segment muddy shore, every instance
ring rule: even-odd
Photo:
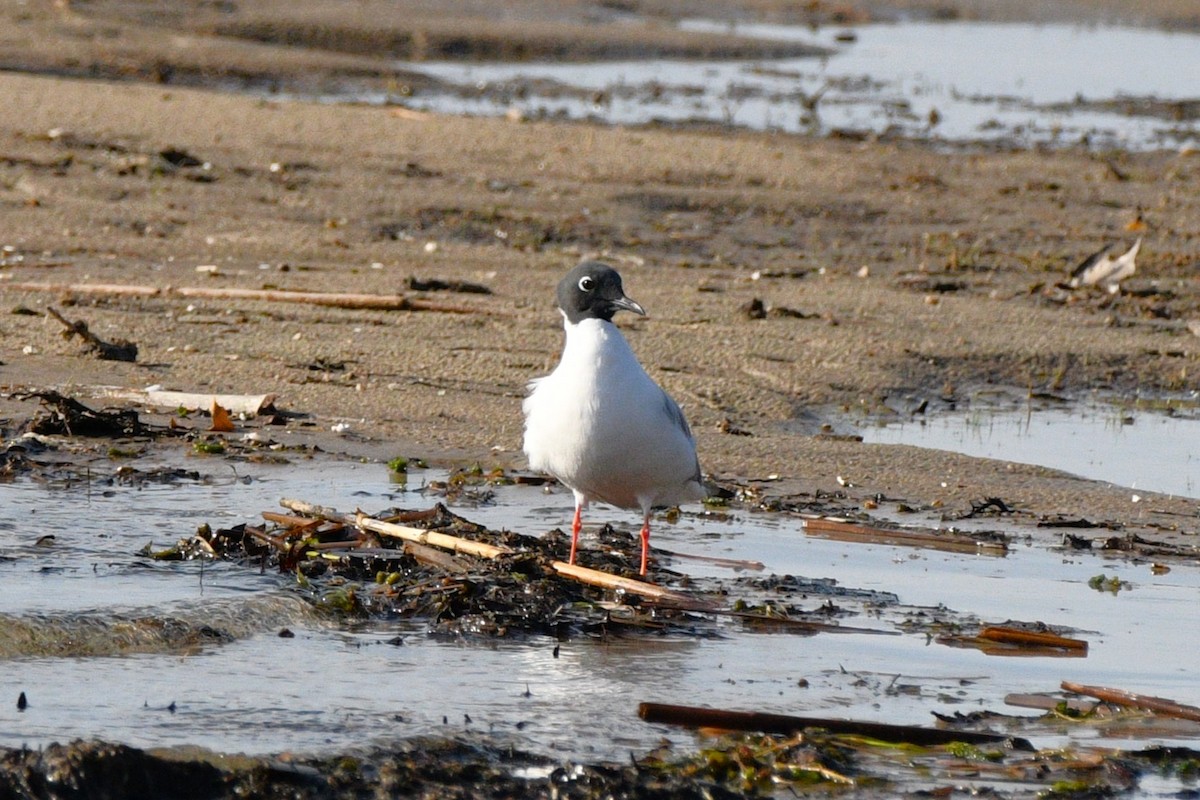
[[[394,65],[402,58],[740,56],[758,44],[723,36],[681,35],[668,23],[698,13],[685,1],[540,3],[466,4],[449,17],[439,3],[360,2],[351,16],[338,3],[155,4],[103,0],[9,5],[0,16],[0,435],[16,436],[38,409],[20,393],[53,388],[100,407],[104,386],[275,395],[288,420],[269,435],[381,460],[404,454],[446,464],[522,467],[520,401],[527,381],[554,367],[563,332],[550,298],[559,276],[584,256],[616,263],[649,318],[617,320],[652,375],[681,402],[697,435],[703,468],[721,482],[762,481],[776,494],[840,492],[846,505],[893,511],[903,505],[954,516],[985,497],[1004,501],[1004,525],[1047,541],[1062,532],[1035,526],[1046,517],[1081,518],[1191,549],[1199,529],[1194,501],[1114,487],[1037,467],[854,440],[855,420],[911,419],[995,401],[1066,404],[1097,396],[1125,402],[1174,398],[1190,414],[1200,348],[1191,324],[1200,321],[1200,154],[992,149],[947,153],[920,142],[773,135],[721,128],[637,128],[413,114],[401,106],[341,106],[285,98],[285,94],[379,87],[401,98],[423,89],[425,79]],[[137,751],[104,743],[4,753],[3,771],[15,796],[51,796],[45,780],[65,774],[121,797],[130,764],[166,786],[185,778],[209,794],[336,796],[403,786],[432,795],[490,787],[580,796],[693,796],[694,781],[655,787],[638,767],[578,768],[574,785],[540,759],[447,740],[429,761],[414,762],[408,751],[292,764]],[[1195,31],[1200,13],[1190,0],[1148,0],[1134,13],[1120,0],[847,2],[831,5],[729,0],[703,6],[707,16],[843,25],[904,15],[1129,23]],[[382,311],[230,298],[80,292],[77,284],[403,295],[411,310]],[[1118,295],[1059,287],[1071,267],[1099,246],[1144,238],[1137,273]],[[100,361],[63,336],[49,306],[105,339],[136,342],[137,362]],[[510,774],[533,766],[551,776],[532,785]]]
[[[1072,399],[1098,393],[1125,398],[1185,394],[1195,387],[1197,340],[1186,325],[1200,316],[1197,286],[1200,159],[1192,152],[935,152],[918,142],[841,141],[718,129],[620,128],[407,114],[402,108],[335,106],[171,85],[159,37],[138,38],[129,8],[117,3],[77,9],[33,6],[13,29],[43,33],[25,72],[0,73],[6,115],[0,121],[0,196],[5,218],[0,284],[8,312],[0,321],[4,344],[0,381],[5,393],[54,385],[86,398],[96,385],[278,394],[281,407],[312,416],[309,434],[348,420],[359,451],[520,465],[522,387],[555,363],[562,330],[549,298],[560,274],[582,257],[601,256],[617,264],[650,318],[619,322],[652,373],[681,401],[697,432],[704,468],[719,478],[785,477],[792,489],[840,489],[839,476],[858,493],[961,508],[981,496],[1001,496],[1026,519],[1061,512],[1192,536],[1193,503],[1163,496],[1134,506],[1127,491],[1031,467],[816,435],[826,423],[845,433],[847,419],[966,407],[992,388]],[[396,293],[466,312],[337,310],[306,305],[14,290],[27,282]],[[1117,296],[1057,289],[1070,267],[1101,244],[1145,237],[1137,276]],[[44,308],[63,305],[101,336],[131,339],[140,347],[136,365],[96,361],[62,338]],[[276,68],[273,49],[257,66],[336,79],[331,59],[369,57],[313,47],[303,39]],[[81,70],[80,41],[104,54],[103,31],[129,65],[119,82],[53,76]],[[181,12],[162,21],[236,61],[248,39],[211,33],[212,23]],[[489,294],[416,291],[417,281],[433,278],[482,285]],[[6,430],[17,430],[33,408],[5,399]],[[1163,2],[1163,19],[1183,7]],[[766,316],[746,312],[759,299]]]

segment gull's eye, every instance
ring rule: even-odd
[[[581,291],[588,293],[592,292],[595,287],[595,280],[589,276],[584,276],[579,280],[578,286]]]

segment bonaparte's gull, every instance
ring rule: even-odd
[[[624,294],[621,277],[610,265],[587,260],[574,268],[557,285],[557,305],[564,318],[566,338],[561,360],[553,372],[530,383],[531,392],[523,404],[525,416],[524,449],[532,468],[548,472],[573,491],[575,500],[570,562],[574,564],[583,510],[592,500],[642,512],[640,574],[646,574],[651,509],[705,498],[693,435],[679,406],[645,371],[611,318],[621,309],[644,315],[643,308]]]

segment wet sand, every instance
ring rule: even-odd
[[[1193,270],[1200,254],[1200,157],[1193,153],[936,152],[921,143],[829,140],[718,129],[622,128],[409,114],[402,109],[336,106],[221,92],[210,85],[315,90],[354,83],[421,89],[419,81],[389,65],[390,50],[360,22],[334,44],[320,37],[333,6],[306,3],[291,15],[263,6],[278,35],[266,36],[241,11],[219,19],[180,9],[133,25],[136,7],[33,4],[10,18],[0,78],[0,202],[4,215],[0,283],[7,312],[0,319],[0,388],[6,393],[57,385],[88,400],[97,384],[230,393],[278,393],[280,407],[310,416],[291,425],[297,433],[380,458],[401,454],[520,467],[521,403],[525,382],[553,368],[563,332],[550,300],[557,278],[582,257],[601,256],[618,265],[649,319],[618,321],[651,373],[675,395],[694,424],[704,469],[723,481],[782,475],[777,491],[845,491],[863,503],[878,495],[956,512],[985,497],[1000,497],[1028,524],[1045,515],[1081,516],[1188,543],[1197,530],[1191,501],[1151,496],[1131,503],[1130,492],[1032,467],[819,435],[823,422],[966,405],[991,387],[1059,396],[1177,394],[1193,390],[1198,341],[1187,327],[1200,313]],[[299,304],[12,291],[16,283],[35,282],[394,293],[467,312],[342,310]],[[1144,236],[1138,273],[1117,296],[1055,289],[1072,265],[1104,243],[1130,242]],[[128,338],[140,346],[137,364],[101,362],[82,354],[42,312],[49,304],[106,338]],[[611,19],[589,22],[590,5],[568,5],[538,47],[596,32],[597,50],[613,37]],[[650,52],[744,46],[739,42],[686,41],[652,26],[640,31]],[[1168,1],[1140,6],[1154,24],[1194,27],[1200,14]],[[492,294],[414,291],[413,278],[480,283]],[[33,403],[4,397],[0,407],[9,434],[34,412]],[[1114,8],[1063,2],[1052,7],[1071,19],[1104,19]],[[511,4],[505,30],[529,30],[530,5]],[[461,22],[483,53],[492,20]],[[778,6],[727,5],[729,14],[779,14]],[[756,319],[744,310],[755,298],[777,312]],[[687,16],[687,7],[651,4],[653,14]],[[850,6],[856,19],[881,15],[883,6]],[[964,1],[948,6],[969,17],[982,10]],[[349,438],[328,432],[338,421],[350,424]],[[1007,4],[1032,16],[1044,4]]]

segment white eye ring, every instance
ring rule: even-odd
[[[594,279],[589,276],[584,276],[579,280],[578,286],[581,291],[588,292],[593,291],[595,283]]]

